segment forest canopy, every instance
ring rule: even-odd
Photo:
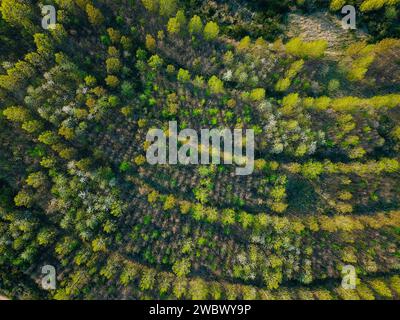
[[[126,299],[339,300],[400,299],[400,158],[400,0],[196,1],[160,0],[54,0],[50,1],[0,0],[0,294],[12,299]],[[176,121],[178,129],[248,129],[255,133],[254,173],[236,177],[233,165],[148,164],[146,133],[156,128],[167,134],[169,121]],[[346,30],[341,27],[343,5],[353,5],[357,13],[357,30]],[[55,267],[56,287],[48,290],[42,286],[42,267]],[[53,28],[42,28],[43,5],[53,5],[56,12]],[[342,286],[343,270],[353,265],[357,283],[350,290]]]

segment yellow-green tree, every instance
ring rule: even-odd
[[[204,30],[204,38],[207,40],[213,40],[217,38],[219,34],[219,27],[217,23],[213,22],[208,22],[205,27]]]
[[[30,116],[28,110],[20,106],[12,106],[7,108],[3,111],[3,115],[9,120],[15,122],[24,122],[30,119]]]
[[[198,16],[196,15],[192,17],[189,23],[189,32],[192,34],[201,34],[201,33],[203,29],[203,24],[201,18]]]
[[[163,0],[159,2],[159,12],[161,16],[164,16],[169,17],[175,14],[177,10],[177,0]]]
[[[32,6],[27,3],[27,1],[21,0],[2,0],[1,3],[0,9],[2,16],[4,20],[12,25],[17,26],[21,26],[26,29],[30,30],[34,30],[34,24],[32,23],[33,13]]]
[[[213,76],[209,79],[208,84],[210,89],[212,93],[217,94],[223,93],[224,91],[224,85],[222,81],[217,77],[215,76]]]
[[[317,40],[309,42],[304,42],[299,38],[293,38],[285,45],[287,53],[291,54],[291,55],[303,58],[311,58],[315,59],[320,58],[324,55],[328,44],[326,40]]]
[[[142,3],[147,10],[152,12],[156,12],[158,10],[159,6],[159,0],[142,0]]]
[[[87,4],[86,6],[86,10],[88,17],[90,23],[95,26],[99,26],[103,24],[104,20],[104,17],[100,10],[90,4]]]
[[[153,36],[152,37],[149,33],[148,35],[147,33],[145,43],[146,47],[149,51],[154,52],[156,48],[156,41]]]
[[[167,25],[167,29],[169,33],[169,34],[173,35],[179,33],[181,28],[181,26],[176,17],[172,17],[174,18],[170,18]]]

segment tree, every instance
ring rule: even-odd
[[[54,51],[53,42],[50,37],[46,34],[40,33],[36,33],[34,36],[34,41],[37,47],[37,52],[44,57],[48,59],[51,57]]]
[[[163,272],[162,272],[158,274],[158,284],[160,296],[166,294],[169,290],[173,281],[173,277],[171,273]]]
[[[187,21],[185,14],[183,10],[179,10],[176,15],[177,22],[178,22],[181,28],[182,28],[186,25]]]
[[[146,162],[146,158],[142,155],[138,155],[140,156],[136,156],[134,160],[134,161],[137,166],[141,166]]]
[[[132,49],[133,45],[132,41],[129,37],[125,36],[122,36],[120,42],[122,45],[124,50],[128,51],[128,50]]]
[[[222,224],[227,225],[233,225],[236,221],[236,214],[234,210],[232,209],[224,209],[222,213],[222,215],[221,220]]]
[[[244,51],[248,49],[249,49],[249,48],[251,44],[251,38],[248,36],[247,36],[243,38],[239,43],[238,47],[237,47],[239,51]]]
[[[61,44],[68,36],[68,34],[64,27],[60,24],[56,24],[54,28],[50,29],[51,34],[52,36],[58,44]]]
[[[302,173],[304,177],[311,179],[316,179],[319,175],[323,173],[324,169],[323,164],[316,162],[311,161],[306,163],[302,166]]]
[[[26,191],[21,191],[15,196],[14,201],[16,206],[24,206],[28,208],[32,206],[33,200],[30,194]]]
[[[131,82],[125,81],[124,81],[121,86],[121,93],[124,97],[128,98],[132,98],[133,97],[135,92],[134,87],[134,86]]]
[[[190,273],[190,269],[191,265],[189,260],[187,259],[182,259],[175,262],[172,268],[173,272],[179,277],[184,277]]]
[[[46,131],[42,133],[38,138],[39,141],[47,145],[53,145],[57,143],[59,139],[58,140],[58,136],[51,131]]]
[[[107,250],[106,244],[106,240],[100,236],[92,241],[92,248],[94,252],[100,252],[98,251],[106,252]]]
[[[330,94],[333,94],[337,92],[337,91],[340,87],[340,81],[336,79],[333,79],[329,81],[327,89]]]
[[[75,156],[76,152],[77,151],[73,148],[72,147],[68,148],[64,147],[65,148],[60,148],[60,150],[58,152],[61,158],[65,159],[66,160],[70,160]]]
[[[333,11],[337,11],[341,9],[345,6],[346,2],[346,0],[331,0],[330,5],[330,9]]]
[[[205,27],[204,30],[204,38],[207,40],[213,40],[217,38],[219,34],[219,27],[217,23],[213,22],[208,22]]]
[[[147,269],[144,269],[142,274],[140,283],[139,285],[141,290],[151,290],[153,287],[155,283],[155,278],[157,274],[156,271],[150,268],[145,268]]]
[[[127,286],[135,279],[136,279],[139,274],[140,270],[134,263],[127,263],[122,272],[120,277],[120,281],[122,285]]]
[[[36,120],[30,120],[32,121],[27,121],[22,124],[22,128],[29,133],[35,133],[41,131],[42,127],[43,129],[43,125],[40,121]]]
[[[189,71],[184,69],[180,68],[178,72],[177,77],[178,81],[183,82],[189,82],[191,78]]]
[[[159,0],[142,0],[142,3],[147,10],[152,12],[156,12],[158,10],[159,4]],[[165,0],[161,0],[163,1]]]
[[[279,79],[275,86],[275,90],[278,92],[282,92],[287,91],[291,84],[291,82],[289,78],[282,78],[284,79]]]
[[[106,66],[108,75],[109,74],[117,74],[121,69],[122,65],[119,59],[117,58],[108,58],[106,61]]]
[[[224,85],[222,81],[218,78],[215,76],[213,76],[209,79],[208,84],[210,89],[212,93],[216,94],[220,94],[224,92]]]
[[[186,294],[187,290],[187,280],[184,278],[177,278],[173,283],[173,293],[177,299],[179,299],[183,297]]]
[[[62,136],[67,140],[71,140],[75,137],[75,133],[74,129],[67,126],[68,125],[63,124],[59,129],[58,133]]]
[[[118,77],[111,75],[110,75],[106,77],[105,81],[108,86],[112,88],[114,88],[118,86],[119,85],[119,81]]]
[[[165,200],[163,208],[165,209],[163,210],[169,210],[174,208],[176,204],[176,200],[174,196],[172,195],[168,195]]]
[[[281,111],[284,115],[289,116],[293,114],[293,112],[298,105],[300,100],[299,99],[299,94],[297,93],[293,93],[284,97],[282,101],[282,106]]]
[[[96,85],[97,81],[95,77],[90,75],[88,76],[86,76],[84,80],[85,80],[86,85],[90,87],[94,87]]]
[[[366,0],[364,1],[363,1],[360,7],[360,9],[362,12],[366,12],[378,10],[382,8],[385,4],[385,3],[390,1],[385,0]],[[394,0],[394,1],[392,0],[392,3],[395,4],[399,1]]]
[[[157,55],[154,55],[150,57],[148,61],[148,65],[154,70],[158,70],[163,64],[163,59],[161,58]]]
[[[396,126],[391,132],[390,134],[395,140],[400,141],[400,126]]]
[[[198,16],[196,15],[192,17],[189,23],[189,32],[192,34],[201,34],[203,30],[203,24],[201,18]]]
[[[388,298],[392,298],[392,294],[391,291],[383,281],[378,279],[373,279],[375,280],[371,280],[368,282],[371,286],[381,297]]]
[[[40,165],[45,168],[53,168],[55,166],[56,162],[56,160],[54,158],[50,157],[43,157],[41,161],[40,160]]]
[[[26,29],[30,31],[34,30],[34,26],[31,19],[33,18],[33,11],[31,6],[26,1],[22,0],[2,0],[0,10],[4,20],[12,25],[17,26],[21,26]]]
[[[265,89],[261,88],[256,88],[258,89],[253,89],[250,94],[250,99],[254,101],[260,101],[264,99],[265,99]]]
[[[44,185],[46,181],[46,177],[44,173],[39,171],[40,172],[31,173],[26,180],[26,183],[34,188],[38,188]]]
[[[3,111],[3,115],[9,120],[15,122],[24,122],[29,120],[30,118],[30,116],[28,110],[20,106],[12,106],[7,108]]]
[[[363,157],[366,153],[365,149],[361,147],[357,147],[353,149],[349,152],[349,158],[352,159],[358,159]]]
[[[208,287],[207,283],[203,280],[199,278],[195,279],[194,279],[189,282],[189,293],[192,299],[195,300],[203,300],[207,299],[209,293],[208,291]]]
[[[83,10],[85,10],[87,4],[92,2],[92,0],[76,0],[72,1],[75,2],[78,7]],[[72,8],[69,6],[72,4],[68,3],[71,1],[63,1],[62,4],[60,2],[60,6],[62,5],[63,7],[68,6],[68,8]]]
[[[146,40],[145,44],[147,49],[152,52],[154,52],[156,48],[156,41],[153,36],[152,36],[148,34],[146,36]]]
[[[161,0],[159,3],[159,12],[161,16],[169,17],[175,14],[177,10],[177,0]]]
[[[104,17],[100,10],[90,4],[87,4],[86,7],[86,12],[88,16],[89,22],[94,26],[98,26],[102,25],[104,21]]]
[[[167,29],[169,33],[169,34],[173,35],[179,33],[181,28],[181,26],[176,17],[172,18],[170,18],[168,22]]]
[[[51,244],[54,240],[56,235],[55,231],[54,231],[49,228],[44,228],[38,233],[37,238],[38,244],[42,246],[46,246]]]
[[[118,44],[121,38],[121,36],[120,31],[113,28],[108,28],[107,31],[108,34],[110,39],[113,44]]]
[[[285,76],[290,79],[290,80],[296,76],[303,67],[304,66],[304,62],[303,58],[292,63],[289,69],[286,73]]]
[[[206,219],[208,222],[213,223],[217,221],[218,221],[219,215],[218,210],[214,208],[207,208],[206,212],[205,210]]]
[[[239,221],[242,225],[243,228],[246,229],[253,223],[254,219],[254,217],[250,214],[245,212],[241,212],[239,215]]]
[[[327,49],[328,44],[326,40],[317,40],[309,42],[304,42],[299,38],[292,38],[286,45],[286,51],[290,54],[298,57],[307,58],[317,59],[322,57],[325,53],[326,47]]]

